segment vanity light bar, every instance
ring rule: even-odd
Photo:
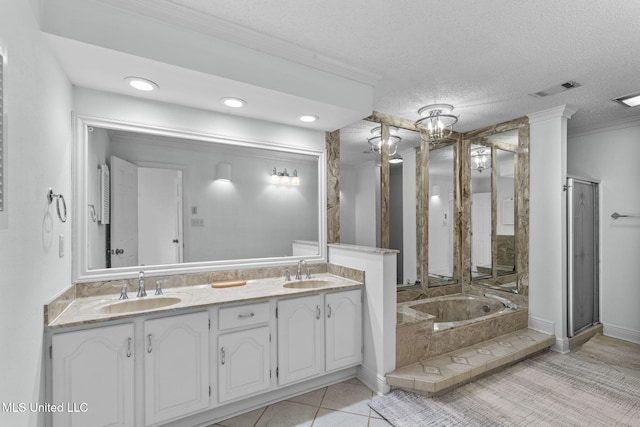
[[[271,183],[274,184],[300,186],[300,179],[297,172],[297,169],[293,171],[293,175],[289,175],[289,174],[286,168],[282,171],[278,172],[275,166],[270,174],[271,178]]]

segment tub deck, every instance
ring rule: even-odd
[[[393,388],[399,388],[422,394],[428,397],[439,395],[481,376],[508,366],[539,352],[547,349],[555,343],[555,336],[545,334],[525,328],[479,343],[402,367],[386,375],[386,382]]]

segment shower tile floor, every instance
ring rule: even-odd
[[[549,347],[555,343],[555,336],[548,335],[529,329],[523,329],[499,337],[429,359],[422,360],[416,363],[397,369],[385,377],[390,386],[420,393],[429,396],[441,394],[455,387],[466,383],[482,375],[514,363]]]
[[[217,423],[209,427],[256,427],[271,426],[275,427],[288,426],[337,427],[386,427],[391,426],[374,411],[369,408],[368,403],[375,394],[357,379],[351,379],[279,402]]]

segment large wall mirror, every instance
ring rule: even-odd
[[[468,170],[466,174],[469,178],[471,200],[469,201],[470,211],[469,233],[470,245],[470,279],[472,283],[495,287],[508,291],[517,292],[517,252],[516,213],[517,201],[516,182],[518,171],[517,155],[519,143],[519,129],[515,128],[502,132],[465,139],[469,155]]]
[[[252,265],[274,265],[294,262],[290,257],[318,260],[326,260],[326,235],[323,205],[325,176],[324,153],[305,149],[235,140],[207,135],[78,117],[76,121],[75,192],[77,222],[74,261],[76,279],[94,280],[128,275],[143,268],[147,271],[183,272]]]
[[[428,160],[428,181],[429,185],[428,194],[428,287],[432,287],[458,283],[459,242],[458,235],[458,190],[458,142],[445,144],[441,144],[431,147]]]

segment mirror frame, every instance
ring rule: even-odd
[[[477,130],[468,132],[463,135],[461,164],[462,206],[462,230],[463,286],[471,285],[491,288],[501,290],[497,285],[516,282],[517,294],[528,296],[529,225],[529,122],[527,116],[518,119]],[[495,174],[495,148],[513,152],[516,156],[515,189],[514,193],[515,225],[515,273],[501,276],[493,276],[489,278],[481,279],[492,283],[481,283],[471,280],[471,186],[470,178],[471,157],[471,144],[483,139],[482,145],[492,146],[492,182]],[[518,129],[518,146],[513,146],[492,141],[487,144],[485,138],[501,133]],[[496,208],[495,197],[492,190],[492,210]],[[495,265],[496,251],[492,249],[492,265]],[[496,234],[494,229],[491,234]]]
[[[72,245],[72,279],[73,283],[123,279],[135,277],[142,268],[152,276],[158,275],[183,274],[243,268],[272,267],[288,265],[301,259],[311,262],[327,262],[327,171],[326,152],[264,141],[248,140],[197,132],[87,116],[74,114],[73,119],[73,152],[72,175],[73,198]],[[88,166],[88,157],[89,127],[120,130],[213,143],[249,148],[254,147],[262,149],[308,155],[316,157],[318,162],[318,255],[274,257],[198,262],[175,264],[125,267],[112,269],[106,268],[88,270],[87,253],[89,217],[87,205],[88,198],[87,179],[89,173]]]

